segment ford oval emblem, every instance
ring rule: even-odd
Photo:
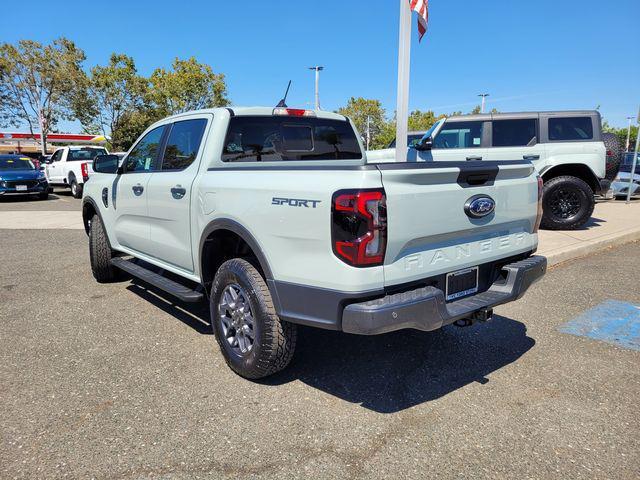
[[[492,213],[495,209],[495,201],[490,197],[486,195],[477,195],[468,199],[464,206],[465,213],[472,218],[481,218],[486,216]]]

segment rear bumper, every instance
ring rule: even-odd
[[[469,318],[476,312],[515,300],[523,296],[529,287],[545,274],[547,263],[546,258],[541,256],[534,256],[503,266],[506,277],[495,282],[487,291],[447,304],[443,290],[430,286],[419,288],[411,291],[388,295],[361,303],[353,303],[345,307],[342,318],[342,331],[349,333],[368,335],[380,334],[396,330],[410,328],[427,331],[434,330],[460,319]]]
[[[599,179],[599,186],[595,193],[595,194],[605,198],[606,199],[610,199],[614,196],[612,188],[612,181],[605,179]]]

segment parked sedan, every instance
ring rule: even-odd
[[[629,181],[631,176],[631,172],[633,159],[633,153],[631,152],[625,154],[620,164],[619,170],[611,185],[615,198],[626,198],[629,188]],[[640,158],[638,158],[631,186],[631,197],[635,198],[640,197]]]
[[[43,200],[48,198],[49,186],[43,171],[36,167],[31,158],[18,155],[0,155],[0,196],[11,194],[35,194]]]

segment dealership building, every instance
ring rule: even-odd
[[[32,157],[37,159],[41,154],[41,145],[39,133],[0,132],[0,154],[20,154]],[[50,133],[47,137],[46,153],[50,154],[55,150],[57,145],[72,144],[104,144],[109,139],[101,135],[83,134]]]

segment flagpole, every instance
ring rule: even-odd
[[[399,40],[398,53],[398,70],[397,93],[396,122],[396,147],[395,156],[396,162],[407,162],[407,139],[408,117],[409,86],[410,66],[411,28],[411,13],[408,0],[400,0]]]

